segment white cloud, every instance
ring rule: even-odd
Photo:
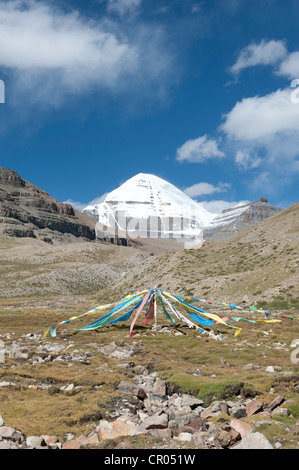
[[[209,138],[205,135],[195,139],[186,141],[177,151],[176,159],[179,161],[187,161],[191,162],[200,163],[212,158],[220,158],[226,156],[223,152],[219,150],[217,141]]]
[[[75,209],[81,212],[81,211],[88,205],[77,201],[73,201],[72,199],[68,199],[62,202],[65,204],[68,204],[72,206]]]
[[[91,206],[96,205],[102,203],[105,199],[108,193],[106,193],[101,196],[97,198],[94,199],[88,203],[84,203],[76,201],[71,200],[73,199],[68,199],[65,201],[62,202],[65,204],[69,204],[74,208],[79,211],[82,212],[82,210],[86,208],[87,206]]]
[[[267,40],[262,40],[259,44],[253,43],[243,49],[242,49],[236,62],[230,69],[232,73],[237,74],[246,68],[255,66],[260,65],[274,65],[281,61],[288,54],[287,50],[283,41],[275,40],[265,41]]]
[[[125,15],[124,14],[136,12],[136,11],[140,6],[142,2],[142,0],[107,0],[108,6],[107,5],[108,11],[115,12],[121,15]]]
[[[277,72],[279,75],[283,75],[288,77],[291,78],[299,78],[299,53],[297,50],[296,52],[290,53],[281,63],[279,68]]]
[[[79,83],[86,75],[106,81],[118,75],[127,60],[132,64],[136,59],[136,51],[125,43],[120,42],[114,34],[105,32],[103,28],[95,23],[82,19],[77,12],[66,14],[51,7],[44,2],[14,0],[8,3],[0,1],[0,42],[6,46],[0,49],[0,63],[2,67],[24,71],[33,68],[43,68],[50,71],[54,69],[63,70],[62,76],[70,85],[77,80],[71,76],[75,73],[80,75]]]
[[[237,152],[235,162],[242,170],[260,169],[259,175],[252,181],[248,179],[246,184],[251,191],[255,192],[263,190],[270,194],[274,194],[292,183],[298,175],[299,145],[299,105],[291,101],[291,94],[293,90],[289,89],[279,90],[261,97],[246,98],[236,104],[232,110],[225,116],[224,121],[220,128],[227,136],[226,145],[233,147],[237,146],[242,149]]]
[[[246,149],[244,150],[238,150],[235,157],[235,162],[239,168],[245,170],[252,169],[256,168],[260,166],[262,162],[262,158],[255,152],[250,149],[251,150]]]
[[[170,49],[165,47],[166,42],[164,32],[156,26],[150,28],[144,24],[132,25],[129,29],[124,22],[120,24],[104,17],[91,19],[80,15],[78,11],[66,12],[47,0],[12,0],[8,2],[0,0],[0,45],[0,66],[11,82],[9,105],[23,107],[38,104],[40,110],[44,107],[58,107],[72,96],[82,96],[95,91],[106,91],[116,94],[131,92],[134,99],[142,89],[142,96],[151,94],[151,101],[164,99],[170,83],[174,83],[172,71],[174,55],[170,54]]]
[[[275,187],[273,187],[273,181],[272,179],[273,175],[272,175],[267,171],[263,171],[265,172],[262,172],[255,178],[251,184],[251,189],[255,190],[253,191],[258,191],[262,190],[267,192],[268,193],[274,193],[275,189]]]
[[[208,195],[220,192],[224,192],[231,188],[231,185],[228,183],[219,183],[219,186],[215,186],[209,183],[203,182],[192,185],[184,190],[185,193],[192,198],[201,196],[206,195]]]
[[[228,137],[237,140],[251,141],[255,140],[271,138],[278,133],[299,133],[299,106],[291,102],[291,89],[285,89],[283,90],[278,90],[270,94],[260,97],[244,98],[241,102],[237,102],[233,109],[225,116],[225,122],[221,125],[221,129],[226,133]]]

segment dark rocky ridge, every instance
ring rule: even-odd
[[[0,234],[15,237],[26,237],[37,238],[52,244],[71,242],[74,237],[90,240],[95,240],[95,221],[89,217],[75,210],[71,205],[62,203],[52,198],[49,194],[30,183],[22,179],[16,172],[4,168],[0,168]]]

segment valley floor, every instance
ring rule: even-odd
[[[46,328],[68,318],[81,314],[98,305],[97,297],[84,295],[45,299],[41,298],[28,299],[24,298],[0,299],[2,362],[0,366],[0,412],[5,426],[20,430],[25,436],[55,435],[61,443],[81,437],[80,447],[114,448],[125,440],[128,448],[198,448],[195,438],[175,435],[175,427],[165,434],[154,427],[145,432],[111,438],[99,431],[104,421],[111,423],[118,419],[128,420],[137,426],[154,414],[161,414],[161,404],[144,402],[138,398],[138,393],[120,387],[121,383],[141,386],[143,380],[149,387],[150,379],[162,386],[162,395],[168,394],[168,401],[187,394],[202,401],[201,412],[211,409],[211,413],[205,413],[211,430],[211,424],[230,426],[233,418],[261,433],[277,448],[299,448],[299,365],[296,350],[299,345],[299,321],[281,317],[282,312],[271,318],[280,319],[281,323],[263,323],[265,315],[242,312],[242,317],[257,321],[253,323],[241,321],[242,332],[236,339],[231,329],[218,325],[223,341],[215,341],[181,325],[174,329],[161,314],[160,327],[156,332],[148,325],[136,325],[137,338],[129,338],[129,322],[92,331],[79,332],[75,330],[101,315],[61,326],[55,338],[42,336]],[[246,408],[253,400],[262,406],[251,415],[233,412]],[[278,410],[269,412],[268,405],[278,396],[284,398]],[[86,441],[81,436],[94,436],[96,431],[97,439]],[[217,311],[232,316],[231,311]],[[290,345],[297,339],[298,344],[295,348]],[[242,395],[242,390],[247,390],[249,395]],[[226,401],[228,406],[218,405]]]

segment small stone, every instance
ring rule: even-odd
[[[88,437],[88,443],[91,444],[98,444],[100,442],[99,439],[98,433],[96,431],[92,431],[88,434],[87,439]]]
[[[149,432],[155,439],[160,440],[164,440],[168,441],[173,437],[173,433],[172,429],[168,428],[164,428],[166,429],[151,429]]]
[[[70,391],[74,388],[74,384],[72,384],[68,385],[65,389],[65,391]]]
[[[222,414],[230,415],[229,414],[228,406],[226,402],[221,402],[219,406],[220,406],[220,410]]]
[[[190,420],[190,417],[188,416],[182,416],[169,421],[168,426],[168,427],[174,431],[176,431],[180,426],[189,424]]]
[[[193,435],[197,430],[189,425],[184,425],[180,427],[175,431],[175,435],[178,436],[182,433],[188,433]]]
[[[74,440],[79,443],[81,448],[82,447],[87,446],[89,443],[89,441],[87,437],[83,435],[81,435]]]
[[[2,449],[5,450],[3,449],[7,450],[5,449],[11,449],[11,443],[8,441],[0,441],[0,450]]]
[[[168,424],[168,416],[164,413],[159,416],[155,415],[147,417],[141,425],[144,430],[157,429],[162,429],[167,428]]]
[[[244,437],[251,432],[252,428],[250,425],[237,419],[235,419],[230,422],[230,426],[240,434],[242,438]]]
[[[221,430],[217,435],[217,440],[219,444],[222,448],[226,448],[230,446],[232,442],[232,435],[230,432],[223,430]]]
[[[182,407],[187,406],[191,408],[192,411],[198,407],[203,405],[203,401],[192,396],[187,394],[183,394],[181,398],[181,405]]]
[[[204,419],[211,418],[209,417],[217,416],[221,414],[221,410],[219,404],[217,403],[212,403],[211,405],[202,411],[200,416]]]
[[[127,382],[122,381],[118,386],[118,390],[131,394],[139,398],[143,399],[147,396],[145,391],[144,390],[144,389],[137,385]]]
[[[205,431],[207,430],[206,421],[201,417],[199,417],[194,419],[189,422],[188,426],[193,428],[197,431]]]
[[[58,438],[55,436],[43,435],[45,436],[41,436],[44,440],[47,445],[55,444],[59,442]]]
[[[135,373],[138,375],[146,375],[147,377],[148,373],[148,369],[145,367],[141,365],[137,365],[134,369]]]
[[[40,447],[45,445],[45,442],[43,437],[41,436],[28,436],[26,440],[26,444],[28,447],[35,448]]]
[[[15,433],[15,429],[11,427],[6,426],[2,426],[1,428],[0,426],[0,437],[2,437],[4,439],[13,439],[14,433]]]
[[[187,432],[183,432],[178,435],[177,439],[182,442],[191,442],[192,440],[192,434],[191,434]]]
[[[119,437],[128,436],[133,436],[139,434],[139,430],[137,426],[133,423],[129,422],[128,420],[124,421],[118,419],[113,422],[109,422],[105,420],[101,420],[99,424],[96,429],[98,433],[99,441],[103,441],[107,439],[115,439]]]
[[[0,416],[0,427],[4,425],[4,421],[1,415]]]
[[[290,414],[289,410],[286,408],[280,407],[275,408],[272,412],[272,416],[276,416],[278,415],[285,416],[289,416]]]
[[[273,447],[271,444],[264,435],[258,432],[253,432],[255,433],[250,433],[245,436],[240,442],[240,443],[230,449],[273,449]]]
[[[274,370],[273,366],[269,366],[266,368],[266,372],[269,372],[274,373],[275,372],[275,368]]]
[[[205,442],[204,437],[206,433],[202,432],[203,431],[199,431],[192,435],[192,441],[196,448],[202,449],[205,448]]]
[[[64,443],[63,442],[62,449],[80,449],[80,443],[75,440],[71,440],[69,441],[68,441]]]
[[[277,407],[281,405],[285,400],[284,396],[280,395],[273,400],[272,399],[271,403],[265,408],[268,409],[271,411],[272,411]]]
[[[165,395],[166,393],[166,385],[165,381],[158,378],[157,378],[153,388],[153,393],[157,395]]]
[[[239,419],[247,416],[247,413],[245,408],[240,408],[235,411],[230,414],[232,414],[234,418]]]
[[[66,441],[70,441],[74,439],[75,435],[74,433],[67,433],[63,436],[65,440]]]
[[[257,400],[251,400],[246,406],[246,412],[248,417],[249,417],[258,412],[262,410],[263,408],[263,407],[262,403]]]
[[[260,369],[260,366],[250,363],[251,364],[248,364],[244,366],[243,365],[243,369],[248,370],[256,370]]]
[[[119,442],[115,448],[116,449],[133,449],[133,447],[126,441],[121,441],[123,442]]]

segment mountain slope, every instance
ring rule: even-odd
[[[106,286],[120,277],[125,270],[129,270],[142,261],[149,255],[132,248],[94,242],[85,243],[82,238],[76,242],[54,245],[32,238],[15,238],[0,235],[0,298],[27,297],[38,296],[42,298],[62,296],[75,296],[79,294],[94,293]]]
[[[146,259],[142,265],[137,266],[105,290],[105,295],[112,298],[123,293],[156,286],[173,291],[191,294],[196,297],[215,301],[220,300],[233,301],[246,304],[259,302],[265,304],[275,301],[284,303],[290,307],[298,301],[297,295],[299,284],[299,203],[288,208],[246,230],[232,239],[225,242],[206,242],[200,249],[188,250],[182,250]]]
[[[49,196],[49,194],[30,183],[22,179],[16,172],[4,168],[0,168],[0,234],[16,237],[26,237],[35,238],[46,241],[50,243],[64,243],[74,241],[79,237],[91,240],[95,240],[95,224],[94,220],[79,212],[73,209],[71,205],[62,203]]]

